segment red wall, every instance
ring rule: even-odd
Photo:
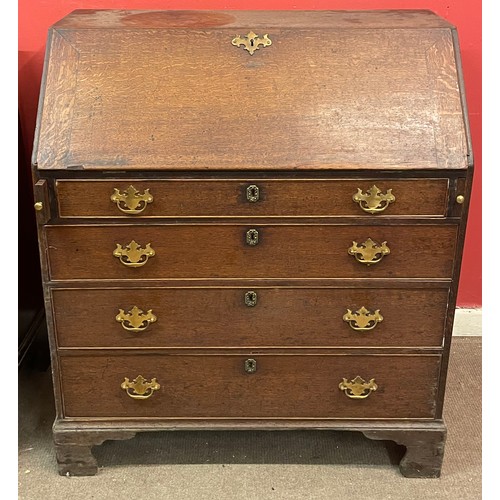
[[[30,156],[31,151],[47,30],[50,25],[76,8],[129,9],[298,9],[316,10],[393,9],[401,8],[430,9],[457,26],[461,45],[464,74],[475,159],[475,178],[464,255],[458,301],[458,306],[469,307],[480,306],[481,302],[481,67],[481,2],[477,0],[423,0],[419,1],[399,0],[341,0],[335,1],[319,0],[315,1],[297,0],[254,0],[250,2],[214,0],[177,0],[171,1],[151,0],[147,1],[125,0],[19,0],[19,104],[23,133]]]

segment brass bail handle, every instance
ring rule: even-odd
[[[157,322],[157,316],[153,314],[153,312],[150,308],[146,313],[135,305],[131,310],[126,313],[123,309],[119,309],[118,315],[115,318],[117,322],[121,323],[121,326],[126,330],[136,333],[145,331],[151,323]]]
[[[120,244],[116,244],[116,248],[113,252],[113,256],[119,259],[120,262],[125,266],[134,268],[141,267],[147,263],[150,258],[155,256],[155,252],[150,243],[149,243],[143,248],[133,239],[129,244],[124,247]]]
[[[377,324],[383,321],[383,317],[379,309],[375,310],[373,313],[371,312],[363,306],[360,309],[353,313],[349,308],[343,316],[343,321],[347,322],[352,329],[356,331],[362,331],[362,332],[371,330],[375,328]]]
[[[153,203],[153,197],[150,193],[150,189],[146,189],[143,194],[136,190],[131,184],[125,191],[121,192],[119,189],[115,188],[113,193],[110,198],[117,206],[120,211],[128,215],[137,215],[142,213],[146,209],[147,205]]]
[[[360,208],[364,211],[373,215],[380,213],[387,209],[389,205],[395,202],[396,198],[392,192],[392,189],[388,189],[385,194],[374,184],[365,194],[359,187],[353,197],[353,201],[359,204]]]
[[[349,381],[345,377],[339,385],[339,389],[344,392],[346,396],[352,399],[363,399],[367,398],[370,394],[378,389],[377,385],[374,378],[371,379],[367,382],[362,378],[360,376],[356,376],[355,378]]]
[[[140,400],[144,400],[149,398],[153,395],[154,391],[158,391],[161,387],[156,378],[152,378],[149,383],[142,375],[138,375],[132,382],[126,376],[120,386],[124,390],[126,391],[127,395],[133,399]]]
[[[353,240],[353,245],[348,250],[348,254],[354,256],[357,261],[368,266],[376,264],[382,260],[386,255],[390,254],[390,249],[385,241],[380,244],[369,238],[364,242],[360,244]]]

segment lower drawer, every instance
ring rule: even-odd
[[[60,356],[60,366],[65,417],[144,417],[269,418],[380,418],[434,418],[437,384],[440,355],[328,355],[220,354],[212,355],[133,354],[129,355]]]

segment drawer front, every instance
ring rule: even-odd
[[[60,217],[243,217],[356,216],[444,216],[447,203],[448,179],[418,179],[400,180],[378,179],[343,180],[156,180],[152,181],[136,180],[85,181],[61,180],[56,182]],[[361,190],[361,198],[356,202],[352,199]],[[370,191],[375,184],[380,191]]]
[[[276,288],[183,288],[52,290],[58,347],[95,347],[108,348],[161,347],[271,347],[285,346],[312,347],[316,346],[395,347],[441,346],[448,299],[448,289],[388,289]]]
[[[250,226],[230,224],[220,225],[178,225],[119,226],[47,226],[47,247],[51,280],[91,279],[122,279],[129,280],[187,278],[375,278],[451,278],[457,235],[457,225],[400,225],[396,226],[378,225],[353,226],[333,225],[282,225]],[[375,251],[373,245],[385,243],[386,247]],[[360,263],[358,259],[372,262],[372,266]],[[366,253],[359,245],[367,247]]]
[[[65,417],[177,417],[278,418],[282,417],[325,418],[433,418],[440,357],[436,355],[363,356],[359,355],[164,355],[135,354],[126,356],[61,356],[60,363]],[[351,395],[368,395],[363,399],[353,399],[345,393],[351,390]],[[367,385],[363,387],[353,382],[359,375]],[[346,384],[344,392],[339,386],[344,380]],[[147,381],[140,384],[139,376]]]

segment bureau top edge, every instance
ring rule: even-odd
[[[250,22],[253,28],[304,28],[362,29],[393,28],[453,28],[454,26],[430,10],[405,9],[401,10],[296,10],[292,11],[272,10],[255,11],[247,10],[114,10],[77,9],[53,25],[53,29],[97,29],[130,28],[135,29],[216,28],[246,28]]]

